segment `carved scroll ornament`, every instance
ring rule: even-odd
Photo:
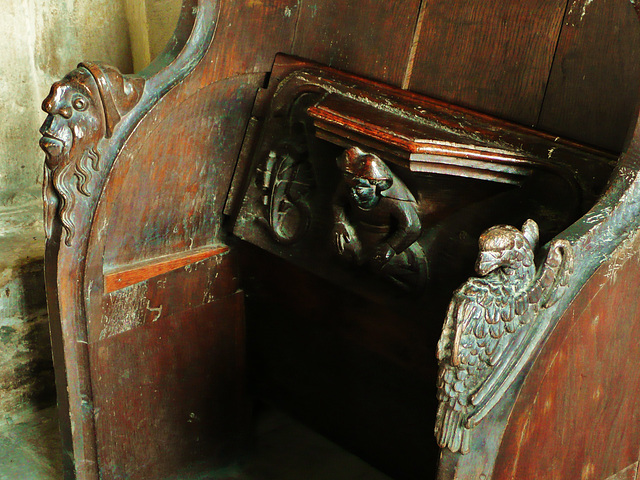
[[[471,278],[455,292],[449,307],[442,334],[437,347],[437,357],[439,361],[438,390],[439,406],[436,421],[435,434],[440,447],[465,454],[469,452],[473,428],[480,423],[510,386],[513,380],[513,373],[527,343],[529,332],[536,328],[536,314],[542,309],[553,305],[563,294],[573,267],[572,247],[563,239],[551,244],[546,260],[537,273],[533,254],[538,240],[538,227],[534,221],[528,220],[521,231],[509,226],[494,226],[483,233],[479,242],[480,250],[475,269],[482,278]]]
[[[314,186],[313,174],[306,150],[301,144],[283,142],[278,148],[271,150],[260,171],[259,181],[262,192],[262,200],[265,212],[265,217],[261,219],[264,225],[276,242],[287,245],[297,242],[308,230],[311,220],[311,209],[309,203],[309,196]]]
[[[90,187],[93,174],[100,169],[100,154],[97,143],[103,138],[110,138],[121,118],[138,102],[144,87],[144,79],[123,76],[116,68],[101,64],[84,62],[60,81],[53,84],[50,92],[43,102],[42,108],[48,115],[39,131],[42,135],[40,146],[45,152],[43,195],[45,204],[45,229],[47,238],[51,238],[54,220],[58,213],[65,235],[65,243],[70,246],[75,234],[75,226],[72,214],[77,201],[77,192],[86,197],[91,195]]]

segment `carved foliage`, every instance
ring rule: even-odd
[[[438,343],[437,352],[440,367],[438,379],[438,394],[439,406],[436,420],[435,435],[440,446],[455,452],[468,453],[473,429],[495,405],[513,381],[514,373],[528,343],[529,335],[536,327],[536,314],[555,303],[564,293],[573,264],[572,250],[568,242],[561,240],[552,243],[545,262],[536,273],[534,252],[538,239],[538,227],[534,221],[528,220],[521,231],[509,226],[495,226],[484,232],[480,238],[480,250],[475,269],[482,278],[471,278],[455,292],[449,307],[441,338]]]
[[[285,108],[288,113],[281,115],[276,113],[272,116],[270,124],[273,134],[265,136],[273,142],[261,163],[256,176],[257,185],[261,192],[264,217],[259,219],[276,242],[285,245],[291,245],[299,241],[308,232],[312,219],[311,197],[317,185],[312,165],[309,158],[309,131],[311,127],[306,111],[308,105],[317,101],[317,95],[312,93],[301,95]]]
[[[59,82],[54,83],[49,94],[43,102],[42,108],[48,115],[40,130],[42,137],[39,144],[45,153],[43,196],[45,204],[45,229],[48,239],[52,234],[54,221],[57,213],[64,230],[66,244],[71,245],[76,227],[73,214],[77,201],[77,193],[87,197],[91,195],[91,186],[94,173],[100,169],[100,153],[98,145],[101,139],[110,137],[121,118],[139,101],[144,85],[144,79],[126,77],[113,67],[88,62],[82,63]]]
[[[266,216],[261,220],[274,239],[280,244],[292,244],[299,240],[308,230],[311,222],[311,209],[309,203],[309,196],[314,186],[314,179],[311,165],[307,160],[308,155],[302,143],[283,142],[275,149],[270,151],[259,172],[258,178],[262,192],[262,198]]]

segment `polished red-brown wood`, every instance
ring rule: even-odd
[[[411,48],[415,40],[415,29],[421,2],[417,0],[399,0],[391,2],[382,2],[375,0],[347,0],[339,3],[327,2],[301,1],[299,7],[297,28],[293,46],[289,53],[306,58],[343,70],[351,72],[399,86],[403,85],[411,60]]]
[[[542,480],[560,478],[608,479],[640,459],[640,404],[637,400],[640,384],[636,360],[640,354],[640,343],[636,340],[640,334],[640,306],[637,301],[640,292],[639,237],[637,232],[610,257],[589,280],[571,306],[564,314],[540,354],[519,395],[510,418],[493,478],[499,480],[517,478],[534,478]]]
[[[628,17],[629,3],[562,0],[469,3],[457,1],[340,2],[300,0],[185,0],[182,19],[166,54],[142,74],[145,84],[137,104],[118,113],[123,117],[100,143],[100,167],[75,206],[73,242],[66,244],[62,225],[54,220],[46,255],[47,291],[68,479],[167,478],[199,460],[213,460],[218,467],[236,456],[245,426],[243,287],[248,288],[249,353],[256,394],[283,406],[400,479],[434,477],[437,447],[430,432],[435,412],[436,363],[432,353],[451,292],[471,271],[472,259],[460,254],[459,243],[472,250],[487,213],[495,223],[521,223],[525,211],[547,218],[547,232],[563,230],[574,216],[555,218],[546,206],[556,203],[582,214],[590,205],[573,205],[570,195],[546,178],[516,194],[479,183],[460,183],[436,176],[424,180],[422,203],[436,205],[431,217],[435,271],[450,271],[417,302],[381,288],[369,290],[328,282],[257,249],[234,243],[225,214],[234,214],[250,173],[251,146],[260,134],[270,92],[266,86],[277,51],[297,55],[400,88],[429,95],[547,131],[550,142],[557,134],[618,152],[634,114],[638,81],[637,23]],[[639,388],[632,364],[636,329],[634,253],[613,256],[624,264],[613,276],[591,275],[633,225],[635,190],[627,190],[637,171],[638,145],[612,179],[613,186],[599,207],[565,235],[577,245],[584,266],[575,286],[576,303],[558,323],[548,343],[540,343],[541,357],[523,372],[523,393],[513,392],[487,429],[486,444],[497,446],[460,463],[443,461],[440,479],[477,477],[494,468],[498,478],[551,478],[555,468],[566,478],[626,477],[638,460],[635,405],[629,393]],[[233,243],[228,253],[210,246]],[[244,254],[240,279],[236,253]],[[603,418],[595,428],[586,417]],[[546,397],[557,395],[546,411]]]
[[[552,62],[567,0],[547,0],[535,2],[520,0],[507,2],[499,0],[471,3],[460,0],[439,0],[425,3],[425,13],[409,85],[409,89],[467,106],[527,125],[536,125]]]
[[[95,377],[94,390],[98,452],[101,478],[120,478],[124,475],[131,479],[166,478],[180,473],[181,469],[198,462],[217,467],[232,463],[246,443],[244,426],[249,410],[244,395],[244,341],[242,292],[172,314],[156,311],[156,318],[142,325],[94,343],[91,349],[92,373]]]
[[[186,266],[226,252],[230,249],[226,246],[221,246],[214,248],[204,248],[199,251],[182,253],[127,266],[127,267],[106,273],[104,279],[105,293],[109,294],[114,291],[130,286]]]

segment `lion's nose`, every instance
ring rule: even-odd
[[[63,107],[58,110],[58,113],[62,116],[67,119],[71,118],[73,111],[71,107]]]
[[[48,95],[43,101],[41,108],[46,113],[51,115],[55,114],[53,112],[55,105],[55,100],[58,94],[60,87],[59,82],[55,82],[52,86]]]
[[[58,114],[68,119],[72,117],[73,111],[71,106],[65,106],[62,100],[62,91],[59,83],[54,83],[48,96],[44,100],[42,104],[42,110],[50,115],[54,115]]]
[[[41,107],[44,112],[51,115],[52,114],[53,104],[53,99],[51,95],[44,99],[44,100]]]
[[[67,119],[71,118],[73,111],[70,106],[59,106],[53,97],[48,97],[44,101],[42,105],[42,110],[50,115],[56,115],[58,114]]]

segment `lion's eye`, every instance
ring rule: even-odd
[[[72,104],[74,109],[78,111],[83,111],[87,109],[88,104],[87,100],[83,97],[79,96],[73,99]]]

